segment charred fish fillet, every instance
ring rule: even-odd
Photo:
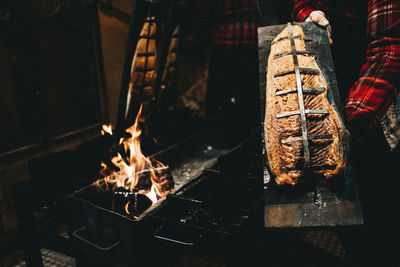
[[[148,17],[145,22],[141,31],[139,39],[136,48],[132,63],[131,70],[131,77],[129,87],[129,92],[133,95],[137,97],[152,98],[154,89],[154,82],[156,75],[156,60],[157,56],[156,41],[156,26],[155,17]]]
[[[327,179],[333,176],[342,174],[345,166],[345,153],[341,149],[340,139],[343,134],[343,129],[338,115],[327,99],[328,85],[319,68],[312,52],[306,51],[304,32],[300,25],[289,25],[273,40],[268,61],[266,97],[265,140],[269,165],[272,172],[275,176],[276,183],[280,185],[287,184],[295,185],[306,177],[312,175],[324,175]]]
[[[156,18],[153,16],[147,16],[140,33],[131,65],[131,71],[129,87],[126,106],[125,117],[135,117],[139,108],[139,104],[143,105],[143,112],[140,118],[141,122],[147,121],[149,115],[151,102],[154,100],[154,85],[156,77],[157,47],[156,41],[157,33],[157,27]]]

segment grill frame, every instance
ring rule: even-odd
[[[99,258],[101,253],[105,253],[107,258],[113,258],[113,264],[129,265],[137,262],[126,259],[119,262],[118,258],[124,258],[123,255],[136,255],[135,253],[146,253],[146,249],[153,246],[158,247],[179,248],[179,251],[204,249],[212,245],[229,243],[243,235],[248,235],[249,231],[253,231],[256,224],[262,230],[262,215],[263,199],[261,174],[257,177],[251,176],[245,167],[255,158],[249,155],[249,160],[241,161],[242,156],[253,151],[259,137],[259,129],[253,132],[241,143],[221,156],[210,169],[206,169],[199,177],[195,177],[172,192],[143,213],[139,218],[135,220],[129,217],[96,205],[79,197],[80,193],[93,186],[93,184],[87,186],[70,195],[67,200],[68,211],[72,212],[70,218],[79,218],[79,220],[67,222],[74,243],[83,258]],[[228,230],[222,230],[217,227],[205,227],[190,223],[183,223],[176,219],[166,216],[172,210],[178,214],[184,214],[185,208],[203,209],[208,214],[214,212],[223,216],[232,216],[232,223],[228,222]],[[78,235],[84,231],[85,221],[98,220],[97,225],[113,225],[119,230],[117,235],[118,239],[103,246]],[[188,145],[192,148],[194,140],[202,139],[202,146],[208,143],[207,134],[216,130],[215,128],[163,150],[152,155],[168,158],[168,155],[175,154],[179,149],[183,154],[188,153]],[[198,188],[204,181],[213,183],[214,191],[210,194],[203,194],[210,184]],[[254,201],[254,197],[256,190],[258,195],[258,202]],[[242,190],[244,185],[254,191]],[[188,194],[196,190],[198,195]],[[262,159],[261,155],[256,155],[257,159]],[[221,179],[214,184],[216,178]],[[231,167],[233,163],[237,169]],[[242,201],[235,201],[238,197]],[[223,201],[219,206],[215,204]],[[222,189],[226,190],[219,194]],[[175,165],[180,163],[175,161]]]

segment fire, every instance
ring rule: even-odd
[[[111,135],[112,135],[112,125],[111,123],[108,125],[102,125],[102,127],[101,134],[104,135],[107,133]]]
[[[151,200],[153,204],[166,195],[170,189],[166,184],[169,182],[165,170],[169,168],[162,163],[145,156],[142,152],[140,142],[140,136],[142,132],[139,127],[139,120],[143,106],[141,106],[135,120],[135,123],[125,131],[130,136],[120,138],[119,145],[122,145],[124,153],[119,153],[111,159],[112,164],[118,169],[115,171],[102,161],[101,165],[102,168],[100,174],[105,179],[97,181],[97,185],[101,186],[105,185],[106,190],[116,190],[117,188],[145,195]],[[103,125],[102,133],[105,132],[112,134],[112,126],[111,125]],[[128,201],[125,206],[125,211],[130,215],[129,208],[130,201]]]
[[[129,207],[129,206],[131,202],[130,200],[129,200],[124,207],[125,208],[125,212],[128,214],[130,214]]]

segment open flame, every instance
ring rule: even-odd
[[[102,127],[101,134],[104,135],[107,133],[111,135],[113,134],[112,131],[112,125],[111,123],[108,125],[102,125]]]
[[[105,186],[107,190],[113,191],[119,188],[147,196],[151,200],[153,204],[166,195],[171,189],[168,185],[167,172],[165,171],[168,167],[160,162],[145,156],[142,152],[140,142],[140,136],[142,132],[139,127],[139,120],[142,110],[141,106],[135,120],[136,122],[125,131],[129,136],[120,138],[119,145],[122,145],[124,153],[118,153],[111,160],[116,170],[112,169],[103,162],[101,164],[101,168],[100,175],[105,178],[97,181],[97,186]],[[103,125],[102,134],[108,133],[112,136],[112,125]],[[130,200],[125,204],[125,211],[130,214],[129,208]]]

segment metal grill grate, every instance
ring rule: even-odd
[[[307,168],[310,164],[310,155],[308,137],[305,111],[303,95],[301,80],[299,64],[298,63],[297,53],[293,36],[293,32],[291,23],[288,23],[288,27],[289,33],[292,52],[294,64],[294,68],[296,77],[296,84],[298,97],[299,107],[299,111],[301,122],[301,127],[303,140],[304,160],[304,164]]]
[[[289,38],[291,45],[291,51],[277,56],[293,55],[294,69],[273,75],[277,77],[295,73],[296,79],[296,88],[291,88],[286,90],[276,91],[276,96],[292,93],[297,93],[298,97],[299,110],[295,110],[287,112],[283,112],[276,115],[277,118],[284,118],[289,116],[300,115],[301,129],[302,134],[301,137],[297,137],[282,141],[282,143],[289,143],[299,141],[303,141],[304,165],[307,168],[311,167],[311,159],[309,145],[309,140],[324,139],[331,139],[333,136],[321,136],[317,135],[313,136],[309,136],[307,130],[307,123],[306,114],[328,114],[328,110],[314,109],[305,109],[303,93],[318,93],[323,92],[324,89],[319,87],[302,87],[301,76],[302,73],[311,74],[320,74],[320,69],[300,68],[297,55],[299,54],[308,55],[315,54],[310,51],[296,51],[295,39],[301,39],[303,38],[293,36],[292,24],[288,23]]]

